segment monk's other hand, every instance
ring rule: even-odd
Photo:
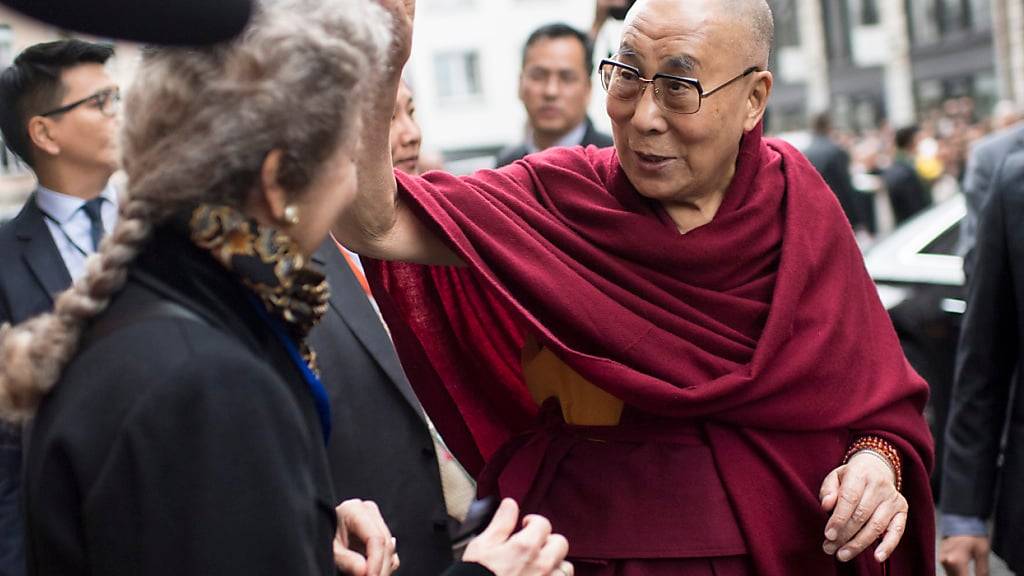
[[[874,556],[877,561],[884,562],[893,552],[903,536],[907,522],[909,506],[907,501],[895,488],[895,473],[884,460],[871,453],[861,452],[853,456],[848,463],[833,470],[823,483],[819,494],[823,510],[832,513],[825,527],[823,549],[828,554],[835,554],[840,561],[846,562],[856,557],[881,537],[882,541],[876,548]]]
[[[975,576],[989,576],[989,554],[991,549],[989,539],[985,536],[951,536],[943,539],[940,548],[939,558],[947,576],[970,576],[970,565],[973,560]]]
[[[504,499],[490,524],[477,538],[470,542],[462,558],[466,562],[475,562],[489,569],[497,576],[573,576],[573,566],[565,560],[568,550],[568,542],[562,535],[553,534],[550,522],[541,516],[529,515],[524,518],[521,531],[515,532],[519,513],[518,505],[512,499]]]
[[[338,526],[333,545],[335,563],[342,573],[353,576],[388,576],[399,568],[400,562],[396,550],[397,543],[383,519],[375,502],[353,499],[342,502],[336,509]]]

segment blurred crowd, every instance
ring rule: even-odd
[[[844,201],[841,184],[829,183],[839,196],[862,242],[867,242],[887,232],[929,205],[940,202],[962,191],[971,149],[979,141],[989,135],[1009,128],[1024,118],[1024,113],[1011,101],[1000,101],[989,115],[980,112],[973,97],[963,96],[945,100],[942,104],[923,112],[919,123],[909,126],[895,126],[883,121],[877,128],[856,132],[832,127],[826,118],[816,117],[811,128],[816,135],[826,137],[848,157],[851,192],[857,192]],[[901,162],[913,169],[901,174],[894,174]]]

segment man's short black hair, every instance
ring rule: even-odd
[[[64,71],[82,64],[105,64],[114,52],[109,45],[93,43],[75,39],[69,39],[34,45],[24,50],[0,76],[0,131],[8,148],[29,165],[33,165],[31,140],[28,133],[28,122],[33,117],[58,107],[65,96],[67,88],[62,83],[61,76]]]
[[[919,129],[918,125],[911,125],[900,128],[895,132],[894,139],[896,147],[901,150],[909,150],[912,146]]]
[[[587,77],[592,76],[594,68],[593,55],[593,44],[587,35],[575,28],[563,23],[553,23],[541,27],[532,32],[527,40],[523,49],[522,60],[525,65],[528,50],[539,41],[545,39],[574,38],[579,41],[583,48],[584,54],[584,66],[587,72]]]

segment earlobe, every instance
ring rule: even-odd
[[[284,221],[288,197],[287,192],[279,182],[279,178],[283,151],[279,149],[273,149],[265,158],[260,173],[260,204],[263,204],[269,218],[274,221]]]

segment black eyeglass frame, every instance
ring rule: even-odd
[[[120,102],[121,97],[119,88],[108,88],[99,91],[89,96],[61,107],[37,115],[43,117],[50,117],[66,113],[71,111],[78,107],[91,102],[96,102],[99,106],[101,113],[108,116],[113,116],[103,111],[105,102],[112,98],[114,102]]]
[[[644,78],[638,68],[615,60],[606,58],[601,60],[598,69],[602,86],[608,94],[619,100],[626,101],[633,101],[641,99],[648,85],[654,85],[659,78],[663,78],[674,81],[678,81],[692,86],[698,95],[698,104],[697,109],[691,112],[684,112],[666,109],[656,97],[655,100],[661,108],[667,112],[686,115],[698,113],[702,106],[703,100],[739,80],[755,72],[761,71],[760,66],[750,66],[738,75],[714,88],[705,92],[699,80],[692,78],[661,73],[657,73],[650,79]],[[626,99],[611,95],[603,70],[606,65],[625,69],[636,74],[638,80],[642,85],[637,95],[631,99]],[[657,93],[657,85],[655,89]]]

